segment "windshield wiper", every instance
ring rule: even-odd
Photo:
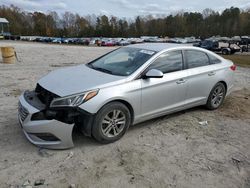
[[[113,74],[113,72],[109,70],[99,67],[95,67],[91,64],[90,63],[90,67],[96,70],[110,74]]]

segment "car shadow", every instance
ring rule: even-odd
[[[133,125],[129,128],[128,132],[139,129],[148,128],[152,126],[154,126],[156,121],[159,123],[167,119],[173,118],[177,118],[177,117],[186,113],[189,113],[197,111],[207,111],[207,109],[205,107],[201,106],[197,107],[196,107],[181,111],[173,113],[168,115],[164,115],[156,118],[151,119],[141,123]],[[80,147],[84,146],[87,147],[96,146],[100,146],[103,144],[101,144],[96,141],[91,137],[84,136],[77,128],[74,128],[73,133],[72,135],[75,147]]]
[[[182,115],[184,114],[193,112],[198,111],[207,111],[207,109],[205,107],[201,106],[197,107],[195,107],[188,109],[172,113],[167,115],[163,115],[159,117],[154,118],[141,123],[136,124],[130,127],[129,130],[130,131],[136,129],[141,129],[143,127],[150,127],[155,125],[155,122],[160,123],[161,121],[165,121],[167,119],[173,118],[177,118]]]

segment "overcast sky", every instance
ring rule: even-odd
[[[100,14],[113,15],[119,17],[128,17],[132,18],[138,15],[144,15],[151,14],[155,15],[160,14],[168,14],[177,12],[181,10],[188,11],[201,11],[206,8],[211,8],[215,10],[220,11],[226,8],[233,6],[245,9],[246,8],[250,8],[250,0],[153,0],[90,0],[0,0],[0,5],[8,5],[12,4],[21,8],[28,11],[40,11],[44,12],[51,11],[56,11],[60,13],[67,11],[78,13],[81,15],[94,14],[98,15]]]

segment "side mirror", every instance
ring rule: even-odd
[[[155,69],[150,69],[144,76],[145,80],[147,78],[162,78],[163,76],[163,72],[159,70]]]

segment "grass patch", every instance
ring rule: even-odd
[[[241,55],[236,54],[232,55],[220,55],[226,59],[232,60],[235,64],[239,66],[246,67],[250,68],[250,55]]]

